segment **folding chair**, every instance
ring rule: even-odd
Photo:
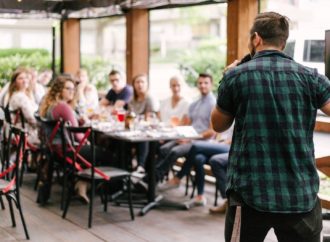
[[[68,185],[69,189],[62,217],[65,218],[69,207],[72,195],[74,192],[74,183],[76,179],[90,183],[91,186],[89,208],[88,225],[90,229],[92,226],[93,208],[93,204],[95,192],[95,183],[98,182],[98,184],[102,183],[101,189],[102,187],[104,194],[106,191],[106,186],[112,184],[108,181],[119,180],[123,181],[125,187],[126,187],[128,195],[128,201],[131,218],[134,221],[134,216],[132,202],[130,173],[124,170],[108,166],[95,166],[95,147],[94,143],[95,141],[94,132],[91,127],[71,127],[65,124],[64,131],[65,129],[65,134],[63,143],[66,143],[64,152],[65,158],[72,166],[72,173],[68,176],[70,180]],[[86,143],[88,139],[90,143],[91,161],[88,161],[83,157],[79,153],[83,145],[87,144]],[[79,134],[77,133],[85,134],[78,144],[75,140],[75,134]],[[104,211],[107,212],[107,196],[104,196]]]
[[[10,164],[9,157],[6,160],[6,166],[4,171],[0,175],[0,196],[5,196],[8,200],[12,222],[12,226],[15,227],[16,225],[15,217],[14,215],[12,202],[14,202],[16,206],[19,211],[25,234],[27,239],[29,239],[29,235],[23,214],[20,198],[19,183],[19,168],[22,164],[26,145],[26,133],[20,129],[13,126],[10,126],[8,147],[8,151],[12,150],[11,149],[11,145],[15,143],[16,155],[14,163]],[[6,153],[9,156],[10,152]]]

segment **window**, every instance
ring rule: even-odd
[[[303,61],[308,62],[323,62],[324,60],[324,52],[325,44],[324,40],[305,40],[304,43],[304,50]]]
[[[294,53],[295,43],[297,42],[293,41],[289,41],[291,42],[287,42],[286,46],[284,50],[284,53],[292,58],[294,57]]]

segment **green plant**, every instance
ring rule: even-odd
[[[19,67],[33,68],[37,70],[49,69],[51,66],[51,56],[47,50],[39,49],[5,49],[0,51],[0,87],[4,86],[10,79],[13,71]]]
[[[106,61],[100,57],[98,56],[94,57],[86,56],[82,56],[82,68],[86,69],[88,72],[90,79],[91,83],[95,85],[98,90],[103,90],[107,88],[108,86],[108,74],[110,70],[114,68],[114,65]]]
[[[194,50],[190,50],[183,54],[180,58],[180,62],[179,67],[187,82],[191,85],[195,85],[196,80],[198,76],[198,73],[207,73],[213,76],[214,84],[214,88],[216,89],[218,84],[222,77],[222,73],[225,66],[226,56],[225,51],[220,47],[224,45],[222,42],[210,39],[203,42]]]

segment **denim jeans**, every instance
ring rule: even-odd
[[[160,147],[160,158],[156,166],[156,180],[157,182],[163,179],[164,175],[168,173],[169,169],[174,165],[175,161],[179,158],[187,155],[191,147],[192,143],[179,144],[178,145],[176,141],[171,141],[166,143]]]
[[[137,162],[139,166],[145,167],[145,163],[149,152],[149,142],[138,142],[137,144],[136,142],[137,156]]]
[[[226,144],[207,142],[209,141],[196,141],[192,143],[192,146],[186,158],[187,158],[180,171],[178,172],[177,176],[180,180],[182,178],[190,172],[192,167],[194,167],[196,174],[196,183],[197,187],[198,195],[202,195],[204,192],[204,183],[205,177],[204,169],[203,165],[208,161],[211,156],[222,153],[229,153],[230,146]]]
[[[222,153],[224,154],[219,154],[215,155],[210,158],[209,163],[211,166],[212,172],[216,179],[217,188],[218,188],[222,197],[222,198],[226,198],[226,179],[227,181],[226,175],[227,171],[228,159],[229,153]]]

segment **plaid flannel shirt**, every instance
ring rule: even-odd
[[[236,191],[248,205],[260,211],[287,213],[296,213],[309,211],[314,207],[319,187],[319,180],[315,165],[313,134],[317,109],[321,107],[330,101],[330,82],[326,77],[318,74],[316,70],[305,67],[295,62],[289,57],[278,51],[259,51],[251,61],[238,66],[226,72],[220,84],[218,91],[217,108],[222,112],[232,114],[235,118],[235,125],[229,159],[227,192]]]

